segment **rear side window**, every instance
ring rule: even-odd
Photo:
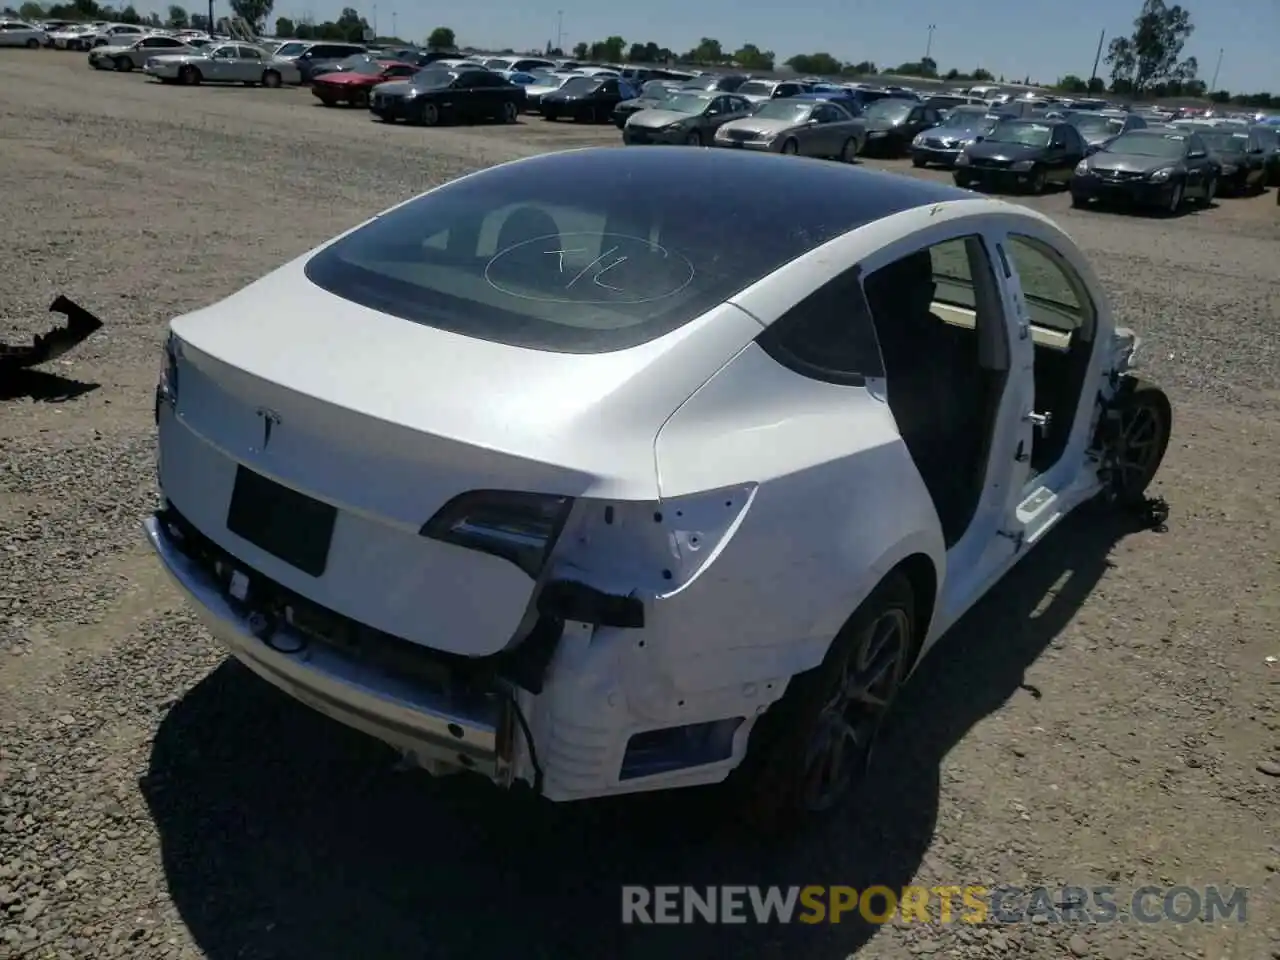
[[[524,161],[456,182],[392,210],[316,254],[304,268],[310,281],[333,294],[394,316],[481,339],[564,353],[606,352],[638,345],[676,329],[807,251],[865,222],[866,211],[834,204],[827,190],[794,177],[786,164],[767,166],[757,192],[745,203],[740,181],[726,182],[720,165],[692,156],[676,170],[655,151],[621,167],[587,153]],[[675,175],[681,190],[670,189]]]

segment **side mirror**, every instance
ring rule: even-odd
[[[1206,152],[1197,150],[1198,151],[1192,151],[1187,155],[1189,159],[1202,159],[1207,156]]]

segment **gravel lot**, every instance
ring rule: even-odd
[[[396,771],[383,749],[286,700],[221,655],[143,549],[137,524],[153,501],[151,402],[165,320],[224,296],[278,264],[406,196],[477,167],[554,148],[617,142],[616,131],[527,120],[517,128],[383,129],[359,113],[320,109],[306,91],[160,87],[135,75],[89,74],[82,56],[17,51],[0,57],[0,170],[5,171],[0,338],[43,330],[50,300],[62,291],[104,316],[108,327],[55,369],[8,390],[0,421],[0,957],[437,958],[493,956],[822,958],[1182,958],[1249,960],[1280,956],[1280,671],[1278,638],[1280,473],[1280,216],[1272,193],[1170,221],[1071,211],[1062,194],[1039,199],[1095,258],[1121,319],[1149,337],[1148,374],[1172,393],[1176,431],[1158,489],[1173,508],[1168,531],[1128,533],[1090,517],[1065,525],[942,643],[906,694],[867,797],[851,821],[778,850],[709,828],[699,793],[553,809],[470,782]],[[673,883],[966,884],[1231,884],[1251,887],[1247,924],[896,926],[622,928],[618,884]]]

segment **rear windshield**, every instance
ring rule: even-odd
[[[527,160],[455,182],[384,214],[315,255],[305,267],[309,280],[337,296],[397,317],[484,340],[563,353],[600,353],[642,344],[682,326],[794,258],[857,225],[857,212],[833,212],[830,196],[795,179],[784,162],[747,204],[742,179],[727,183],[720,164],[700,162],[696,151],[687,162],[668,163],[656,152],[623,164],[584,154]]]

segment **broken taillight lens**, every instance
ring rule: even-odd
[[[171,409],[177,405],[179,377],[178,368],[178,360],[180,353],[179,341],[171,332],[165,342],[159,379],[156,389],[155,404],[155,418],[158,426],[161,406],[166,403]]]
[[[503,558],[515,564],[536,580],[539,576],[564,526],[574,502],[570,497],[523,492],[481,490],[463,494],[450,500],[420,530],[421,535]]]

